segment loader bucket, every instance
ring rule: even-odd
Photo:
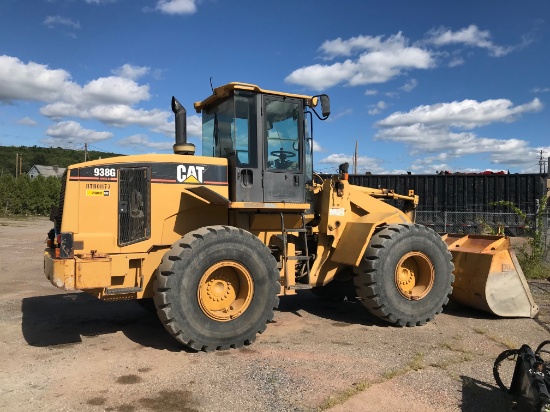
[[[534,318],[540,310],[533,300],[529,287],[514,252],[510,246],[510,238],[502,236],[469,235],[446,234],[442,236],[452,254],[455,278],[451,298],[455,301],[467,306],[475,308],[503,317],[529,317]]]

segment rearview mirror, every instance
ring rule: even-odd
[[[324,94],[320,95],[322,114],[322,116],[326,118],[327,117],[330,115],[330,99],[328,95]]]

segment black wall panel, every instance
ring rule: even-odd
[[[526,213],[534,213],[536,209],[536,200],[541,198],[546,192],[546,177],[539,174],[492,174],[484,175],[451,174],[447,175],[349,175],[349,180],[351,184],[368,187],[391,189],[400,194],[407,194],[409,189],[414,190],[420,197],[419,211],[425,210],[436,211],[472,211],[495,212],[503,209],[491,204],[498,201],[507,201],[512,202]]]

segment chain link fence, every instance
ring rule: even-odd
[[[471,211],[432,211],[422,210],[416,212],[416,222],[432,228],[439,233],[474,234],[484,234],[494,235],[500,233],[513,237],[520,237],[529,236],[535,228],[531,226],[536,223],[535,214],[527,214],[525,219],[523,219],[515,213],[509,212],[493,212]],[[542,222],[543,226],[542,228],[543,238],[545,242],[546,255],[545,260],[550,261],[550,213],[546,213],[543,217]]]
[[[514,213],[495,213],[472,211],[417,211],[416,218],[417,222],[429,227],[440,233],[475,234],[496,234],[502,231],[509,236],[524,236],[529,228],[526,224],[524,220]],[[534,215],[527,215],[527,219],[532,219]]]

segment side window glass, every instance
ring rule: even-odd
[[[238,167],[249,167],[253,168],[257,167],[257,140],[256,99],[256,95],[235,95],[235,134],[236,140],[235,149],[237,164]]]
[[[202,131],[202,155],[209,156],[227,158],[235,157],[237,167],[257,167],[257,124],[256,95],[249,93],[245,95],[236,94],[219,104],[204,111],[202,115],[203,124]]]
[[[203,113],[202,118],[203,125],[202,130],[202,153],[204,156],[223,157],[229,156],[234,151],[234,106],[233,99],[229,99],[216,106],[209,109]]]
[[[271,170],[301,170],[301,165],[299,131],[299,105],[296,103],[267,99],[266,104],[265,122],[267,141],[267,168]]]

